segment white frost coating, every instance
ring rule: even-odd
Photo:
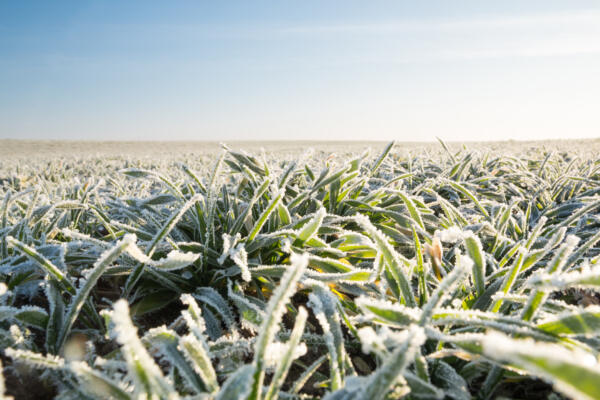
[[[18,345],[23,344],[27,341],[23,333],[17,325],[11,325],[9,328],[9,332],[12,340],[14,344]]]
[[[441,241],[449,243],[455,243],[463,239],[464,233],[458,226],[453,226],[449,228],[441,231],[436,231],[434,235],[439,237]]]
[[[182,268],[196,261],[200,256],[200,254],[189,252],[172,251],[165,257],[158,260],[154,260],[145,254],[134,242],[130,243],[126,250],[127,254],[128,254],[137,261],[158,269],[168,271]],[[133,235],[134,239],[135,235]]]
[[[190,334],[179,339],[178,349],[180,349],[183,353],[185,358],[206,385],[209,392],[215,392],[218,388],[218,383],[216,373],[212,365],[208,347],[196,337]]]
[[[357,329],[359,330],[357,332],[362,348],[362,352],[366,354],[373,352],[378,352],[385,347],[382,339],[372,327],[368,326]]]
[[[326,338],[326,342],[333,347],[333,339],[331,333],[331,328],[329,322],[328,322],[323,310],[323,305],[319,297],[312,293],[310,293],[308,297],[308,301],[307,305],[312,309],[323,330],[324,335]]]
[[[586,263],[581,270],[558,274],[550,274],[546,273],[532,276],[526,284],[530,287],[541,287],[551,289],[553,288],[560,289],[568,287],[593,288],[597,288],[600,284],[600,265],[594,265],[593,267]]]
[[[130,319],[129,314],[129,308],[126,300],[121,299],[114,303],[114,310],[112,313],[112,319],[115,325],[115,335],[118,342],[123,345],[128,345],[133,341],[138,339],[137,332]]]
[[[335,312],[335,306],[332,301],[329,290],[322,284],[313,285],[313,292],[309,294],[309,300],[307,305],[312,308],[315,315],[323,331],[326,345],[329,351],[330,370],[331,382],[331,388],[335,390],[342,385],[342,375],[339,370],[343,367],[344,348],[342,342],[342,333],[340,328],[338,316]]]
[[[258,397],[259,390],[262,390],[262,384],[264,377],[264,372],[263,367],[268,344],[272,342],[279,328],[279,324],[286,310],[286,305],[296,290],[296,287],[306,268],[308,263],[308,255],[305,253],[301,255],[292,254],[290,258],[291,264],[290,268],[282,277],[280,283],[274,291],[267,305],[266,316],[262,321],[259,333],[256,339],[255,351],[253,365],[256,370],[252,387],[252,393]]]
[[[251,279],[251,274],[248,265],[248,256],[244,246],[241,242],[236,248],[231,257],[235,264],[240,268],[241,272],[241,276],[244,281],[249,282]]]
[[[436,318],[446,318],[447,315],[461,317],[459,318],[470,319],[472,318],[477,319],[487,319],[494,320],[498,319],[506,321],[512,321],[517,322],[521,321],[520,319],[508,316],[500,315],[496,313],[474,309],[463,309],[457,310],[452,308],[444,307],[438,307],[434,314]]]
[[[128,365],[128,368],[133,377],[137,382],[136,388],[141,389],[150,386],[152,391],[158,394],[164,395],[165,398],[178,398],[177,394],[165,378],[162,372],[148,352],[137,335],[137,331],[132,322],[129,315],[129,307],[126,300],[121,299],[114,303],[112,315],[112,320],[114,324],[114,328],[113,333],[118,343],[122,345],[121,351]],[[139,365],[143,366],[144,370],[143,377],[136,373]]]
[[[379,333],[382,337],[386,346],[389,347],[394,347],[406,341],[410,338],[410,330],[407,329],[399,331],[391,329],[385,326],[379,327]]]
[[[374,226],[366,215],[359,214],[355,214],[354,218],[355,222],[359,224],[374,241],[381,252],[389,268],[391,273],[398,284],[403,297],[406,303],[411,306],[416,306],[414,295],[410,286],[408,275],[410,275],[410,271],[407,271],[408,260],[394,249],[390,243],[389,238]]]
[[[74,231],[68,228],[63,228],[61,231],[64,236],[84,242],[89,242],[105,248],[110,247],[110,243],[100,240],[94,238],[86,234],[81,233],[76,231]],[[71,242],[67,243],[70,244]]]
[[[479,239],[477,235],[475,235],[473,231],[469,230],[466,230],[462,232],[462,239],[474,238]]]
[[[201,310],[196,301],[190,294],[182,294],[180,298],[183,304],[188,305],[188,310],[182,310],[181,315],[185,321],[189,328],[196,336],[199,340],[204,341],[203,336],[206,329],[205,322],[201,314]]]
[[[305,274],[305,280],[310,279],[311,281],[334,282],[352,284],[360,285],[372,282],[375,280],[375,273],[371,269],[361,268],[357,268],[350,271],[337,273],[325,273],[308,270]],[[367,279],[352,279],[355,278],[360,277],[360,274],[367,275]]]
[[[93,366],[98,367],[103,370],[111,373],[112,374],[117,374],[119,370],[126,370],[126,363],[122,361],[118,360],[109,359],[103,358],[99,356],[96,356],[93,361]]]
[[[584,352],[578,349],[568,350],[562,346],[541,342],[537,342],[531,339],[516,340],[502,334],[491,331],[483,336],[481,341],[484,354],[496,360],[502,360],[520,365],[526,364],[527,368],[539,371],[543,374],[540,370],[529,358],[540,358],[548,360],[549,363],[564,363],[571,364],[575,362],[580,365],[590,368],[596,368],[598,364],[596,359],[592,354]]]
[[[281,361],[281,357],[286,353],[288,349],[288,345],[286,343],[278,342],[271,342],[267,347],[265,359],[266,367],[271,368],[276,367]],[[295,347],[292,358],[294,360],[305,355],[307,351],[307,347],[304,343],[300,343],[299,345]]]
[[[16,349],[10,348],[6,348],[4,351],[6,355],[14,360],[17,360],[34,366],[47,368],[58,369],[63,368],[65,363],[64,359],[57,356],[49,355],[44,356],[44,355],[27,350]]]
[[[461,253],[457,253],[458,260],[458,264],[457,267],[466,272],[471,270],[474,264],[474,262],[469,256],[460,254]]]
[[[239,233],[232,237],[226,233],[222,235],[223,241],[223,252],[217,261],[222,265],[228,257],[241,269],[241,276],[244,281],[249,282],[251,279],[251,274],[248,265],[248,258],[244,243],[238,243],[242,236]]]
[[[225,233],[222,235],[223,245],[223,250],[221,255],[217,261],[222,265],[229,256],[231,251],[235,246],[237,242],[241,239],[241,235],[239,233],[234,236]]]
[[[568,247],[573,248],[578,244],[580,240],[577,236],[573,235],[568,235],[565,241]]]
[[[525,304],[529,301],[529,296],[519,295],[512,293],[505,294],[501,292],[497,292],[490,297],[494,301],[501,299],[507,301],[516,303]],[[571,305],[561,300],[553,299],[546,299],[543,304],[548,304],[553,306],[567,310],[579,310],[578,306]]]
[[[410,338],[412,345],[416,346],[420,346],[424,344],[426,342],[427,338],[424,329],[418,326],[412,325],[406,332],[407,338]]]
[[[168,254],[166,258],[162,258],[150,264],[153,267],[168,271],[178,269],[188,265],[194,262],[198,259],[200,255],[195,253],[187,252],[172,251]]]
[[[374,313],[368,309],[370,307],[379,308],[383,309],[388,310],[402,314],[414,321],[418,321],[421,317],[421,310],[418,308],[407,307],[399,303],[393,303],[389,301],[380,299],[375,299],[361,295],[355,300],[355,304],[365,312],[372,314]]]
[[[425,342],[426,338],[423,328],[413,325],[411,325],[405,334],[405,339],[384,362],[382,366],[369,376],[362,391],[360,398],[368,399],[373,398],[379,399],[383,398],[390,388],[414,358],[417,348]]]

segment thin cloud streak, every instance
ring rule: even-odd
[[[301,25],[283,28],[276,30],[277,33],[288,34],[389,34],[412,31],[456,31],[476,29],[503,29],[526,28],[534,29],[549,28],[559,28],[564,29],[566,25],[600,27],[600,10],[591,10],[589,11],[564,14],[545,14],[522,16],[510,16],[497,18],[491,17],[483,17],[461,20],[418,20],[378,21],[370,23],[345,24]]]

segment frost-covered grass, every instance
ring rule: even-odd
[[[596,291],[600,285],[600,159],[583,150],[530,148],[527,152],[450,149],[444,145],[419,151],[390,144],[372,154],[342,149],[336,157],[327,152],[244,153],[225,149],[213,154],[158,157],[46,157],[0,161],[0,301],[1,390],[18,398],[103,399],[396,399],[456,399],[505,397],[600,399],[600,312]]]

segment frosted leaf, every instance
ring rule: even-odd
[[[375,273],[370,269],[364,269],[358,268],[348,272],[342,273],[326,273],[311,271],[306,272],[305,284],[308,279],[313,281],[332,282],[350,284],[364,284],[373,282],[375,279]]]
[[[229,256],[231,249],[233,249],[237,242],[241,239],[241,235],[239,233],[234,236],[225,233],[222,235],[223,245],[223,250],[221,255],[217,261],[222,265]]]
[[[531,339],[524,339],[518,340],[512,339],[508,336],[491,331],[482,337],[482,343],[485,354],[495,359],[501,359],[509,361],[515,356],[521,355],[550,357],[558,362],[562,360],[567,360],[571,361],[575,359],[583,365],[589,367],[593,367],[597,365],[597,359],[591,354],[576,350],[568,350],[561,346],[550,344],[537,342]]]
[[[209,392],[215,392],[218,388],[217,376],[211,362],[210,354],[206,345],[198,340],[198,338],[192,335],[187,335],[179,339],[179,343],[177,347],[184,355],[189,364],[191,364],[196,374],[201,377]],[[193,378],[189,380],[192,381]]]
[[[68,228],[63,228],[61,231],[63,235],[69,238],[78,240],[83,243],[87,242],[92,243],[100,247],[104,247],[105,248],[110,247],[110,243],[100,240],[91,237],[91,236],[72,230]],[[68,242],[69,245],[74,242]]]
[[[195,253],[187,252],[172,251],[166,257],[154,262],[150,265],[156,268],[167,271],[179,269],[183,267],[191,264],[197,260],[200,255]]]
[[[74,361],[69,363],[68,366],[69,370],[77,377],[78,383],[81,385],[77,388],[93,398],[125,399],[130,397],[129,394],[129,388],[121,381],[114,381],[102,372],[93,369],[83,362]]]
[[[577,348],[573,350],[568,350],[562,346],[554,344],[535,342],[531,339],[515,340],[507,336],[491,332],[484,336],[481,341],[484,355],[494,360],[509,364],[546,379],[552,382],[556,390],[560,391],[571,398],[584,399],[596,399],[600,397],[600,390],[597,384],[600,377],[600,368],[594,355]]]
[[[406,339],[395,348],[393,352],[375,372],[371,374],[365,384],[361,398],[368,399],[382,399],[406,368],[414,359],[417,349],[425,342],[426,338],[423,328],[413,325],[406,331]]]
[[[354,219],[376,243],[378,250],[383,256],[389,270],[399,287],[405,302],[410,306],[416,306],[416,304],[410,283],[406,274],[407,270],[408,260],[394,249],[394,248],[389,242],[389,238],[373,225],[367,216],[360,214],[355,214]]]
[[[118,343],[121,344],[121,351],[127,363],[129,372],[135,380],[137,384],[136,389],[170,399],[178,398],[177,394],[173,389],[171,385],[144,346],[138,336],[137,329],[133,324],[129,315],[129,307],[126,300],[122,299],[114,303],[113,307],[113,311],[111,315],[114,327],[112,332]],[[143,371],[139,369],[142,367]]]
[[[44,355],[27,350],[23,350],[10,348],[4,350],[6,355],[14,360],[17,360],[28,364],[37,367],[52,369],[60,369],[64,367],[65,363],[64,359],[57,356],[49,355],[44,356]]]
[[[581,270],[564,273],[554,274],[545,273],[533,275],[526,284],[531,287],[539,287],[551,289],[561,289],[569,287],[588,288],[596,288],[600,286],[600,265],[595,265],[592,267],[588,264],[584,264]]]
[[[271,343],[279,329],[279,324],[286,310],[286,306],[291,297],[295,293],[297,284],[304,272],[308,263],[308,254],[299,255],[293,254],[290,258],[291,264],[288,270],[281,279],[280,283],[274,291],[267,305],[265,317],[261,323],[259,334],[256,340],[254,359],[252,364],[256,371],[252,385],[252,396],[258,397],[259,390],[262,390],[262,383],[264,379],[264,371],[263,366],[265,361],[267,346]]]
[[[160,270],[169,271],[180,269],[195,262],[201,255],[197,253],[187,252],[182,252],[175,250],[168,253],[167,256],[158,260],[154,260],[143,252],[135,243],[132,243],[127,247],[126,252],[137,261]]]
[[[189,329],[195,334],[197,338],[202,339],[205,331],[206,331],[205,321],[202,317],[200,308],[193,297],[189,294],[183,294],[180,298],[183,304],[188,305],[188,310],[183,310],[181,314]]]
[[[355,301],[356,305],[370,314],[373,314],[381,318],[383,315],[379,313],[379,309],[387,313],[390,311],[398,316],[405,316],[401,321],[404,322],[404,320],[414,322],[418,321],[422,314],[420,309],[411,307],[407,307],[399,303],[393,303],[387,300],[375,299],[364,296],[360,296]]]
[[[251,275],[250,271],[248,267],[248,256],[243,244],[239,244],[233,252],[232,251],[231,257],[235,264],[240,268],[241,272],[241,276],[244,281],[249,282],[251,279]]]

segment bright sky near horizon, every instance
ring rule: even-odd
[[[401,140],[483,140],[585,138],[600,137],[600,2],[579,0],[485,1],[284,1],[18,1],[0,1],[0,138],[124,140]]]

